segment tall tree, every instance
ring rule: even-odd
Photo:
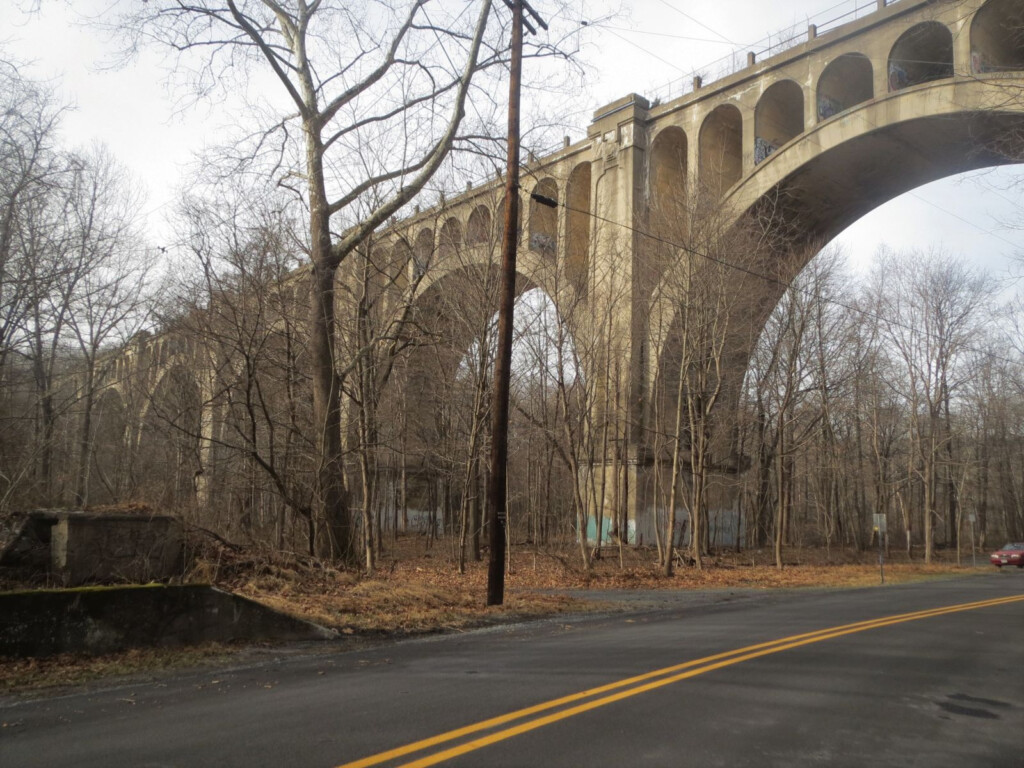
[[[345,488],[342,436],[342,390],[336,322],[335,278],[339,265],[368,240],[372,233],[411,201],[442,166],[454,146],[465,115],[470,87],[484,66],[494,61],[481,54],[491,10],[491,0],[481,0],[475,20],[467,22],[462,13],[441,19],[445,11],[428,12],[426,0],[361,6],[327,0],[202,0],[187,3],[174,0],[155,0],[125,13],[116,24],[129,35],[130,50],[153,40],[174,51],[200,93],[244,87],[232,73],[254,83],[261,74],[276,82],[279,96],[272,116],[238,158],[248,170],[268,159],[275,180],[297,191],[307,210],[310,275],[310,344],[318,460],[315,503],[318,519],[328,526],[332,554],[350,559],[354,554],[353,528]],[[388,152],[366,152],[372,141]]]
[[[986,275],[970,269],[961,261],[942,252],[896,254],[889,252],[880,255],[868,287],[874,309],[883,319],[883,332],[901,364],[900,378],[894,383],[908,407],[915,460],[913,471],[921,481],[923,492],[923,529],[926,563],[933,557],[935,526],[940,514],[937,501],[940,459],[950,437],[943,415],[949,399],[961,389],[968,373],[962,364],[994,295],[994,284]]]

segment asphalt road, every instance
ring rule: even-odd
[[[255,664],[187,673],[160,681],[100,688],[38,699],[0,697],[0,766],[247,766],[432,765],[480,766],[950,766],[1024,766],[1024,571],[1006,570],[948,581],[857,590],[774,593],[658,593],[639,613],[536,623],[352,650],[287,652]]]

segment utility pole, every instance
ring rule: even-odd
[[[506,188],[497,350],[492,401],[492,439],[488,493],[488,518],[489,552],[487,606],[503,604],[506,539],[506,518],[508,423],[516,265],[518,235],[520,130],[519,125],[523,35],[524,26],[535,35],[537,30],[523,17],[524,6],[539,25],[546,30],[547,25],[525,0],[505,0],[505,4],[513,10],[510,74]]]

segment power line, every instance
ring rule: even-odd
[[[870,319],[916,333],[920,330],[901,322],[885,318],[872,311],[832,298],[814,295],[811,290],[781,279],[663,237],[626,223],[609,219],[586,209],[578,209],[561,202],[540,196],[530,196],[545,204],[553,203],[567,211],[584,214],[600,222],[616,226],[645,238],[680,250],[690,255],[788,290],[795,290],[812,299],[817,299],[829,304]],[[1013,366],[1018,362],[998,355],[990,351],[969,345],[964,345],[964,349]],[[926,337],[936,340],[936,335],[923,331]]]
[[[647,49],[631,41],[615,32],[610,29],[607,30],[612,33],[611,34],[629,45],[667,65],[685,74],[690,71],[667,60]]]
[[[744,50],[751,51],[758,55],[788,46],[793,41],[803,37],[805,33],[801,32],[783,40],[778,40],[774,43],[771,42],[771,36],[766,37],[751,44],[743,46],[735,43],[714,30],[707,27],[673,6],[664,0],[658,0],[667,7],[689,18],[720,37],[735,48],[732,52],[712,61],[704,63],[693,68],[693,72],[706,71],[730,61],[735,61],[737,56]],[[852,11],[830,20],[819,22],[820,26],[831,24],[848,16],[857,14],[864,9],[874,7],[873,3],[866,3],[862,5],[856,5]],[[808,22],[820,19],[824,14],[847,3],[840,2],[808,18]],[[966,11],[951,21],[950,28],[955,28],[957,24],[970,16],[974,11]],[[907,63],[919,63],[924,64],[945,62],[935,62],[903,60]],[[753,50],[765,44],[768,45],[760,50]],[[859,0],[851,0],[855,3]],[[705,82],[705,86],[711,84]],[[818,29],[820,35],[822,30]]]
[[[731,45],[733,44],[726,41],[680,35],[670,33],[650,31],[601,24],[599,29],[610,30],[614,30],[627,33],[667,38],[692,42],[699,42],[720,45],[726,44]]]
[[[734,41],[685,12],[676,7],[665,0],[659,0],[660,3],[691,21],[707,31],[715,35],[725,42],[731,45],[737,45]]]

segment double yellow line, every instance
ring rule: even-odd
[[[1024,594],[891,616],[833,627],[745,647],[678,664],[548,701],[463,727],[342,765],[337,768],[367,768],[430,749],[518,721],[518,723],[403,764],[402,768],[425,768],[510,738],[609,704],[722,668],[760,657],[842,636],[893,625],[937,616],[1024,601]]]

